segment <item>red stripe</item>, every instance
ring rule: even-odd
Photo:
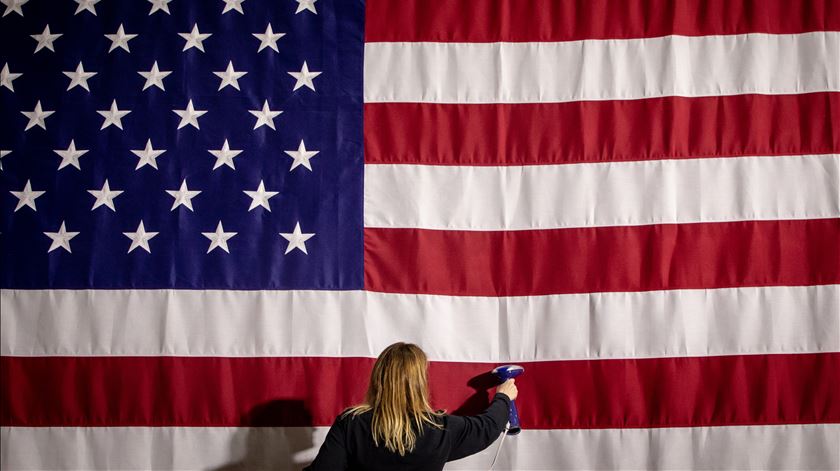
[[[840,29],[840,4],[834,0],[569,0],[435,0],[430,4],[429,0],[368,0],[366,4],[366,41],[496,42],[561,41],[592,39],[622,39],[667,36],[672,34],[692,36],[755,33],[781,34]]]
[[[785,285],[812,285],[840,283],[840,219],[753,221],[515,231],[451,231],[366,228],[364,235],[365,290],[385,292],[491,296],[542,295],[546,294]]]
[[[840,116],[840,93],[814,93],[794,95],[745,95],[693,98],[672,97],[638,100],[527,104],[477,104],[365,103],[365,163],[388,163],[454,165],[520,165],[761,155],[820,154],[840,152],[840,135],[835,124]]]
[[[278,426],[329,425],[338,412],[361,398],[373,360],[356,358],[82,357],[2,357],[2,426]],[[839,422],[840,410],[840,353],[819,354],[567,361],[525,363],[526,373],[518,381],[521,392],[518,403],[525,428],[595,428]],[[433,405],[465,413],[480,411],[488,396],[480,386],[477,392],[466,383],[494,366],[488,363],[431,363],[430,368]],[[470,382],[489,388],[483,377]]]

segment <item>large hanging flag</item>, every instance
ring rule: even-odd
[[[523,363],[518,404],[524,432],[505,441],[496,469],[840,469],[840,60],[840,8],[833,0],[628,0],[192,0],[2,0],[0,23],[0,465],[4,469],[289,469],[308,464],[338,412],[362,399],[373,357],[393,341],[417,342],[428,354],[433,405],[455,413],[479,413],[489,398],[482,375],[501,363]],[[495,449],[449,464],[454,469],[487,469]]]

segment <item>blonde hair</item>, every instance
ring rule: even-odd
[[[442,427],[435,419],[441,414],[434,412],[430,405],[427,378],[427,359],[425,353],[417,345],[399,342],[388,347],[379,355],[372,369],[369,385],[364,402],[347,410],[345,414],[357,415],[369,411],[373,413],[371,428],[374,442],[378,447],[381,442],[390,451],[402,456],[414,450],[418,435],[423,433],[423,423],[436,428]]]

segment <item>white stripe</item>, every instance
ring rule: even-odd
[[[344,291],[213,291],[181,290],[71,291],[3,290],[0,294],[0,351],[3,355],[234,356],[350,356],[375,357],[388,345],[399,340],[421,344],[432,360],[470,362],[528,361],[575,359],[628,358],[818,352],[840,351],[840,285],[802,287],[772,287],[558,295],[525,297],[460,297]]]
[[[637,429],[617,429],[525,430],[518,436],[506,438],[496,469],[633,469],[741,469],[768,470],[773,469],[824,470],[840,468],[840,425],[834,424]],[[0,441],[3,451],[0,467],[7,471],[44,469],[65,470],[103,470],[206,469],[223,470],[246,469],[299,469],[313,459],[326,433],[327,428],[240,428],[158,427],[49,428],[3,427],[0,431]],[[481,453],[449,464],[446,469],[487,469],[497,446],[497,442]]]
[[[508,103],[630,99],[666,96],[712,96],[753,93],[770,94],[785,94],[840,90],[840,32],[813,32],[793,35],[745,34],[741,35],[685,37],[681,36],[620,40],[591,40],[563,42],[487,43],[449,43],[395,42],[365,44],[364,84],[364,102]]]
[[[442,229],[449,230],[514,230],[751,220],[826,218],[840,216],[840,155],[716,158],[706,159],[494,167],[407,165],[365,165],[365,227]]]

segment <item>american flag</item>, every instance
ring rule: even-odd
[[[432,404],[459,413],[478,413],[489,398],[481,375],[502,362],[524,364],[518,403],[524,432],[504,443],[497,469],[840,469],[840,67],[840,5],[834,0],[587,0],[0,0],[0,314],[0,468],[5,469],[296,469],[311,461],[336,413],[362,399],[373,357],[394,340],[416,342],[429,354]],[[487,469],[494,449],[450,464],[453,469]]]

